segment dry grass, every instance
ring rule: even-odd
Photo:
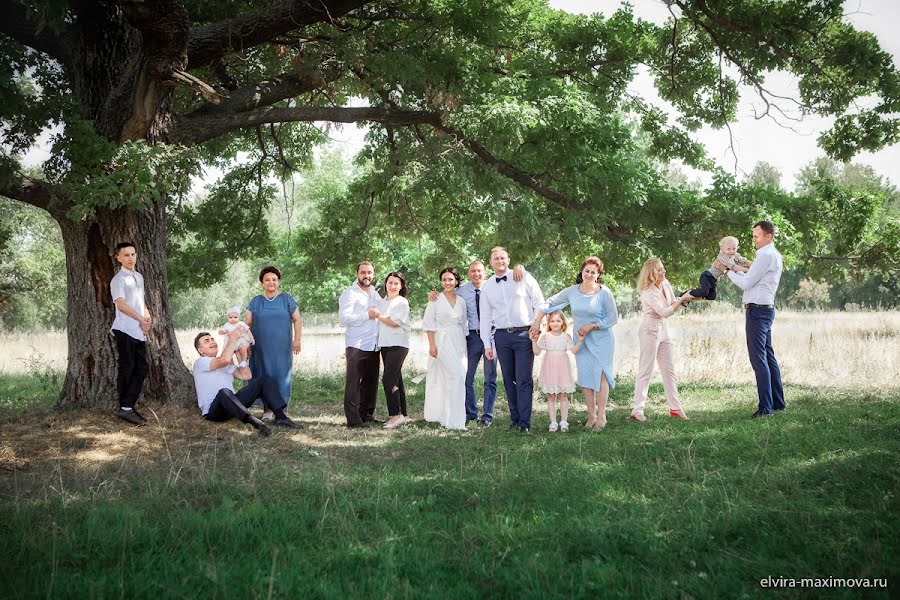
[[[348,429],[338,406],[307,405],[293,408],[292,415],[306,426],[298,431],[276,429],[270,438],[262,438],[251,428],[236,421],[213,423],[200,418],[195,410],[155,404],[141,409],[150,422],[144,427],[126,426],[109,412],[97,409],[27,411],[15,417],[15,425],[0,437],[0,471],[13,472],[15,481],[3,480],[0,491],[10,484],[33,499],[57,497],[66,492],[109,497],[117,483],[133,480],[136,471],[170,487],[184,478],[215,477],[217,467],[232,472],[251,472],[259,469],[259,461],[288,459],[299,468],[305,462],[327,453],[329,461],[350,464],[361,450],[370,459],[406,438],[460,437],[461,433],[450,432],[417,420],[397,432],[374,428],[361,431]]]
[[[900,387],[900,312],[799,312],[781,311],[777,313],[774,329],[774,344],[786,382],[803,385],[855,389],[882,389]],[[669,328],[676,345],[676,365],[679,381],[687,383],[752,383],[753,377],[746,354],[743,313],[718,303],[715,310],[681,314],[669,320]],[[0,372],[16,373],[64,369],[67,346],[65,334],[59,331],[29,334],[0,334]],[[343,370],[343,339],[334,329],[315,328],[305,331],[303,352],[295,358],[294,367],[299,373],[336,373]],[[633,377],[637,366],[638,356],[637,330],[639,318],[625,318],[615,327],[617,377]],[[410,372],[423,372],[427,362],[427,343],[422,333],[414,334],[407,367]],[[196,330],[177,332],[179,345],[186,365],[195,359],[191,343]]]

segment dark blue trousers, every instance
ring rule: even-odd
[[[699,279],[700,287],[690,290],[691,297],[699,298],[704,298],[707,300],[715,300],[717,296],[717,282],[713,275],[707,270],[702,273]]]
[[[528,331],[509,333],[498,328],[494,335],[494,343],[495,351],[502,373],[512,423],[522,428],[530,428],[532,408],[533,382],[532,376],[534,357],[532,346]]]
[[[479,333],[470,331],[466,338],[468,362],[465,384],[466,396],[465,394],[466,420],[478,420],[478,408],[474,385],[474,380],[479,362],[483,362],[484,379],[483,398],[483,408],[482,417],[484,421],[491,422],[493,418],[493,411],[496,395],[497,359],[489,360],[484,356],[484,346]]]
[[[234,418],[246,423],[250,417],[249,407],[258,399],[262,400],[265,409],[272,410],[277,418],[281,418],[285,416],[286,405],[274,380],[266,375],[248,380],[242,389],[235,392],[225,387],[219,391],[205,416],[207,420],[221,422]]]
[[[779,366],[774,354],[771,330],[775,312],[774,308],[751,307],[746,309],[746,318],[745,327],[748,352],[751,364],[755,373],[759,401],[758,410],[762,413],[769,414],[778,409],[785,409],[785,402]]]

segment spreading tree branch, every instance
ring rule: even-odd
[[[24,203],[47,211],[51,211],[52,205],[52,196],[49,187],[43,182],[24,175],[19,176],[12,178],[0,186],[0,195],[10,199]]]
[[[199,111],[176,119],[169,131],[169,141],[186,146],[195,145],[236,130],[272,123],[289,122],[306,122],[325,121],[341,123],[374,122],[397,125],[426,124],[439,124],[439,118],[437,114],[425,111],[400,111],[390,110],[380,107],[264,107],[241,112],[230,110],[223,110],[227,103],[223,103],[222,106]]]
[[[180,118],[190,120],[213,115],[239,113],[272,105],[280,101],[295,97],[316,90],[326,83],[339,77],[339,72],[331,72],[314,77],[309,75],[302,76],[292,73],[284,73],[270,79],[236,88],[216,108],[204,106]]]
[[[35,22],[28,14],[26,7],[14,0],[0,0],[0,14],[4,15],[0,21],[0,32],[26,46],[49,55],[64,63],[68,63],[70,59],[70,46],[66,43],[67,33],[57,34],[53,32],[51,28]]]
[[[236,130],[270,123],[323,121],[343,123],[372,122],[400,126],[425,124],[455,139],[487,165],[506,177],[545,198],[563,207],[571,209],[581,208],[580,204],[547,187],[537,178],[496,157],[481,144],[465,135],[460,131],[443,123],[439,114],[427,111],[408,111],[375,107],[267,107],[241,112],[226,109],[227,101],[218,107],[207,107],[189,115],[176,119],[169,131],[169,141],[186,146],[195,145]]]
[[[366,4],[369,0],[293,0],[279,3],[242,16],[191,29],[188,47],[189,64],[188,69],[206,66],[225,55],[263,44],[289,32],[315,23],[330,22]]]
[[[501,174],[515,182],[535,192],[540,196],[568,209],[578,209],[583,207],[577,203],[547,187],[536,177],[518,169],[511,164],[494,156],[482,145],[476,141],[469,138],[460,131],[439,122],[436,124],[432,124],[435,128],[454,138],[487,165],[493,168]]]

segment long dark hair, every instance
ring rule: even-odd
[[[461,281],[461,277],[458,270],[454,267],[447,267],[440,271],[439,278],[441,282],[443,274],[448,273],[452,274],[456,280],[456,288],[460,287]]]
[[[387,274],[384,281],[384,296],[387,297],[387,290],[386,288],[389,277],[394,277],[400,280],[401,284],[399,295],[407,299],[408,293],[407,284],[405,278],[398,271],[394,271]]]
[[[602,285],[602,275],[604,272],[604,266],[602,261],[597,256],[588,256],[583,261],[579,269],[575,280],[576,284],[581,284],[583,281],[582,272],[586,265],[590,264],[594,264],[599,272],[597,282]]]

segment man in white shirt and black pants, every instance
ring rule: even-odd
[[[341,326],[346,328],[345,339],[346,373],[344,396],[344,409],[348,427],[358,427],[380,423],[374,417],[377,397],[380,360],[378,337],[381,298],[373,285],[375,275],[373,263],[364,261],[358,264],[356,272],[357,280],[342,292],[339,301],[339,318]]]
[[[118,354],[118,364],[117,383],[119,406],[116,416],[135,425],[143,425],[147,420],[134,409],[141,392],[143,383],[148,371],[146,347],[146,335],[150,330],[151,317],[145,303],[143,276],[135,270],[136,262],[136,248],[132,242],[121,242],[115,246],[115,256],[121,267],[110,282],[111,295],[115,308],[115,318],[110,328],[115,338]]]
[[[275,418],[274,426],[292,429],[303,429],[301,425],[295,423],[285,414],[286,404],[274,379],[265,375],[253,379],[249,367],[238,367],[233,362],[235,346],[241,331],[237,329],[228,333],[227,343],[219,357],[216,339],[208,332],[201,332],[195,338],[194,345],[200,356],[194,361],[193,370],[198,405],[204,418],[211,421],[220,422],[235,418],[254,427],[263,436],[271,435],[271,431],[267,425],[247,410],[257,399],[261,399],[265,410],[274,412]],[[236,378],[247,382],[241,390],[235,392],[232,381]]]
[[[753,241],[757,250],[756,258],[746,272],[728,270],[728,278],[743,291],[743,300],[746,316],[745,330],[750,361],[755,373],[759,400],[757,412],[753,413],[752,418],[771,416],[776,411],[785,411],[785,401],[779,366],[773,350],[771,331],[775,313],[774,302],[783,267],[783,259],[773,245],[774,226],[771,222],[763,220],[753,225]]]
[[[495,274],[482,285],[480,305],[480,331],[486,358],[490,361],[496,356],[499,362],[507,398],[511,420],[510,428],[526,433],[530,430],[532,408],[534,355],[529,334],[530,327],[534,320],[535,310],[544,303],[544,297],[536,280],[526,272],[521,282],[515,282],[509,269],[509,257],[506,249],[498,246],[491,250],[490,262]]]

